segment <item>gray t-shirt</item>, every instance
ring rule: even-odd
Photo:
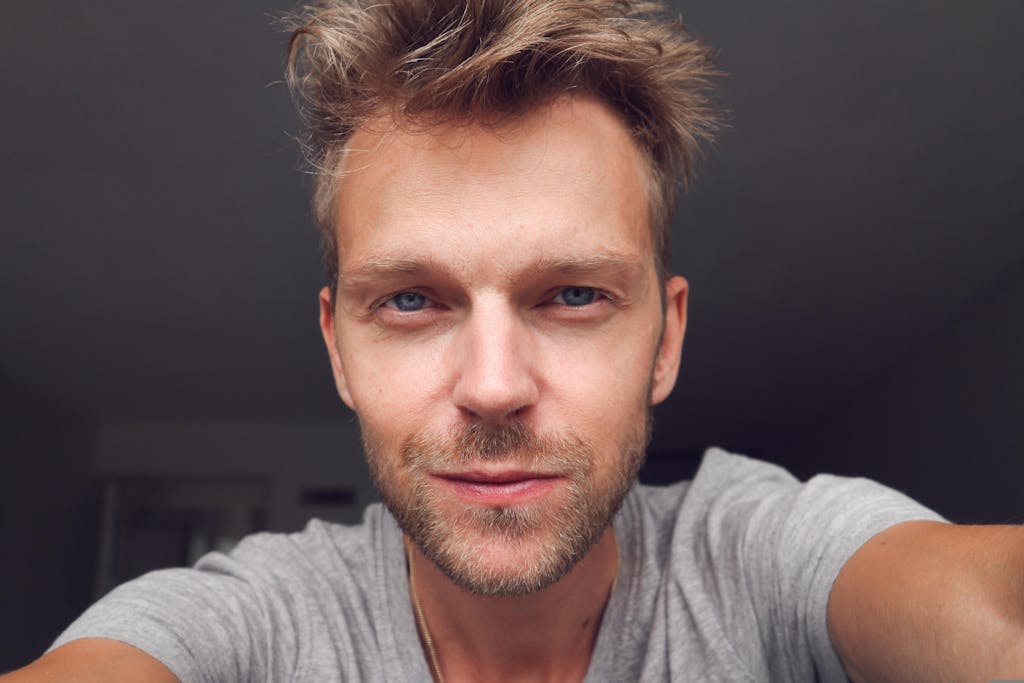
[[[904,520],[941,518],[901,494],[871,481],[822,475],[802,484],[778,466],[710,449],[693,480],[666,487],[634,486],[614,521],[620,552],[620,571],[599,634],[585,683],[687,681],[847,681],[826,628],[827,598],[836,575],[849,556],[875,533]],[[193,568],[156,571],[118,587],[88,610],[61,635],[52,648],[81,637],[108,637],[136,646],[162,661],[183,681],[431,681],[409,600],[402,535],[391,515],[379,503],[368,507],[362,525],[346,527],[313,520],[303,532],[286,535],[263,533],[247,537],[229,555],[210,553]]]

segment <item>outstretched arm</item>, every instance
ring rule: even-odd
[[[828,615],[830,635],[851,679],[857,683],[984,681],[995,679],[1024,679],[1024,526],[962,526],[933,522],[909,522],[897,525],[871,539],[849,559],[836,580],[829,601]]]
[[[96,638],[73,641],[54,650],[26,667],[0,677],[0,683],[95,683],[115,681],[145,681],[151,683],[178,683],[177,677],[159,661],[135,647],[113,640]]]

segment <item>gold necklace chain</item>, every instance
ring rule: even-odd
[[[407,540],[405,546],[409,571],[410,593],[420,632],[428,652],[432,677],[436,683],[445,683],[439,664],[437,652],[420,603],[416,592],[413,573],[414,553]]]

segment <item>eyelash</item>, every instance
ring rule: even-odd
[[[589,302],[576,306],[571,306],[566,303],[565,306],[571,308],[584,308],[603,300],[612,300],[607,292],[595,287],[580,285],[571,285],[558,288],[553,296],[546,300],[548,302],[553,302],[553,300],[573,289],[581,289],[592,290],[594,294],[594,298]]]
[[[425,308],[434,308],[438,306],[436,301],[426,294],[414,289],[407,289],[392,293],[377,301],[373,306],[374,309],[385,308],[389,308],[399,313],[411,313],[420,311],[403,311],[396,306],[398,305],[392,305],[399,296],[403,294],[416,294],[423,297],[428,304]]]
[[[390,294],[377,301],[373,306],[373,310],[386,308],[399,314],[406,314],[419,313],[425,310],[442,307],[430,296],[415,289],[405,289]],[[558,288],[540,303],[545,304],[555,304],[554,300],[568,291],[577,288],[594,290],[594,300],[579,306],[571,306],[567,304],[556,304],[568,309],[576,309],[583,310],[602,301],[608,301],[614,303],[614,298],[606,291],[598,288],[582,285],[566,285]],[[398,296],[406,293],[417,294],[423,297],[427,303],[423,308],[411,311],[403,311],[393,304]]]

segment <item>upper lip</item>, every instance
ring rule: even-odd
[[[561,475],[548,472],[539,472],[524,470],[506,470],[490,471],[476,469],[467,471],[449,472],[439,472],[434,475],[441,478],[487,484],[493,484],[508,483],[532,479],[556,478]]]

